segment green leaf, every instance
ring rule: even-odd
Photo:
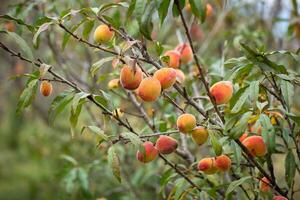
[[[94,26],[94,24],[95,20],[88,20],[88,21],[84,23],[83,32],[82,30],[82,35],[84,39],[88,39],[91,32]]]
[[[201,20],[201,22],[204,22],[206,17],[206,9],[203,5],[201,0],[189,0],[190,6],[191,4],[191,9],[193,13],[197,18]]]
[[[286,113],[287,116],[299,125],[300,125],[300,116],[298,116],[292,113]]]
[[[127,2],[121,2],[117,3],[110,3],[102,4],[99,8],[99,13],[102,13],[112,8],[121,7],[123,7],[128,8],[129,6]]]
[[[290,189],[290,187],[291,187],[294,180],[295,175],[296,171],[296,165],[294,155],[292,151],[289,151],[286,157],[285,162],[285,178],[287,183]]]
[[[60,156],[60,158],[65,160],[69,162],[75,166],[79,165],[78,164],[78,162],[72,157],[68,155],[63,154],[63,155]]]
[[[244,91],[234,105],[234,106],[231,111],[233,113],[238,113],[241,109],[243,105],[244,105],[247,100],[249,96],[249,88],[245,89]]]
[[[74,189],[75,183],[77,176],[77,168],[74,168],[70,170],[66,176],[65,176],[63,181],[64,181],[67,193],[71,193]]]
[[[228,199],[229,195],[239,186],[246,182],[247,181],[252,178],[251,176],[248,176],[241,178],[238,180],[231,182],[226,191],[225,195],[225,199]]]
[[[120,167],[119,159],[115,151],[114,146],[111,146],[108,150],[108,163],[112,170],[113,174],[117,179],[120,183],[121,182]]]
[[[76,93],[73,99],[71,109],[72,112],[75,113],[80,101],[84,99],[90,95],[90,94],[83,92],[78,92],[80,93]]]
[[[147,3],[147,1],[143,0],[136,0],[135,2],[134,13],[133,11],[134,16],[139,20],[137,21],[140,21],[144,13]]]
[[[35,31],[35,27],[31,25],[27,24],[21,19],[13,17],[9,15],[0,15],[0,20],[1,18],[4,19],[10,20],[14,21],[20,25],[26,26],[27,27],[29,31],[33,32]]]
[[[113,57],[106,57],[101,59],[92,65],[90,71],[92,77],[94,77],[97,72],[103,64],[110,61],[114,59],[116,57],[111,56]]]
[[[265,142],[267,144],[268,150],[269,153],[273,153],[275,150],[275,130],[271,122],[269,117],[266,115],[265,114],[261,114],[259,120],[262,126],[262,135]]]
[[[69,33],[65,32],[63,37],[62,48],[64,50],[67,44],[68,43],[71,36]],[[85,19],[83,19],[80,23],[72,27],[70,31],[73,33],[87,20]]]
[[[35,97],[36,91],[37,91],[38,83],[38,79],[29,79],[29,80],[26,85],[26,87],[23,91],[19,99],[16,112],[18,113],[16,114],[21,114],[25,108],[29,106]]]
[[[93,99],[98,103],[105,107],[111,106],[112,105],[112,101],[110,100],[112,100],[110,94],[107,93],[101,90],[102,91],[100,91],[102,95],[93,95]]]
[[[250,101],[252,102],[252,105],[255,109],[256,105],[256,102],[258,98],[259,94],[259,83],[260,85],[259,81],[254,81],[250,83],[249,92]]]
[[[55,98],[52,102],[50,108],[48,112],[50,124],[53,124],[56,118],[66,107],[72,100],[74,96],[74,91],[72,90],[68,90],[55,97]]]
[[[289,113],[291,107],[293,103],[294,89],[293,83],[292,85],[289,81],[287,81],[281,80],[280,85],[281,91],[285,101],[287,105],[287,109]]]
[[[129,140],[130,140],[130,141],[136,148],[140,148],[141,144],[142,146],[142,142],[141,139],[135,134],[130,132],[126,132],[121,134],[122,136],[123,137]]]
[[[245,131],[247,127],[249,118],[252,116],[252,112],[247,112],[245,113],[241,116],[239,120],[231,130],[230,132],[230,136],[235,139],[238,139]]]
[[[135,10],[136,0],[132,0],[130,3],[129,7],[127,11],[127,20],[125,21],[130,21],[128,19],[130,18]]]
[[[158,11],[159,16],[160,20],[160,22],[162,25],[168,13],[169,6],[171,1],[169,0],[162,0],[159,6]]]
[[[178,17],[179,15],[179,11],[176,4],[175,5],[175,1],[173,5],[172,12],[174,17]],[[181,11],[185,6],[185,0],[179,0],[179,5]]]
[[[37,40],[40,34],[48,29],[51,24],[53,24],[53,22],[48,22],[43,24],[42,24],[34,35],[33,39],[33,43],[36,47],[37,45]]]
[[[216,136],[214,131],[209,131],[209,135],[211,144],[216,155],[217,156],[221,155],[222,153],[222,147]]]
[[[139,29],[142,34],[149,40],[152,40],[151,35],[153,27],[152,20],[152,16],[153,14],[156,10],[156,1],[151,1],[147,6],[143,15],[142,16],[140,21],[139,22]]]
[[[84,92],[80,92],[75,95],[72,101],[71,112],[70,118],[69,119],[71,126],[71,134],[73,138],[74,136],[75,129],[78,121],[78,118],[81,112],[82,106],[85,101],[86,97],[88,97],[90,94]]]
[[[109,138],[108,137],[104,132],[103,130],[96,126],[84,126],[81,131],[81,135],[83,133],[85,129],[89,129],[92,133],[94,133],[101,138],[99,139],[102,140],[108,141]]]
[[[89,191],[89,184],[88,175],[85,169],[84,169],[80,167],[79,167],[77,171],[78,175],[77,173],[78,180],[82,189],[85,191]]]
[[[22,51],[30,60],[34,60],[33,54],[30,47],[28,45],[24,39],[17,34],[13,32],[7,32],[8,35],[12,37],[17,44],[18,44]]]

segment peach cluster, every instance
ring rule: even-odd
[[[178,147],[178,143],[177,140],[169,136],[163,135],[161,135],[157,140],[155,146],[152,142],[148,141],[143,143],[143,151],[137,151],[136,156],[137,160],[141,161],[139,162],[147,163],[152,161],[157,157],[158,153],[163,154],[170,154],[174,152],[177,148]]]
[[[193,59],[193,53],[192,49],[190,45],[186,43],[182,43],[184,44],[179,44],[174,50],[170,50],[165,52],[164,56],[168,57],[168,61],[165,62],[165,64],[169,67],[177,69],[179,68],[181,64],[186,64],[190,63]]]
[[[226,155],[219,155],[221,156],[214,157],[204,158],[200,160],[197,167],[198,167],[198,170],[203,172],[206,174],[213,174],[219,171],[223,172],[228,171],[231,167],[231,159]]]

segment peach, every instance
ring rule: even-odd
[[[262,126],[260,125],[256,128],[253,126],[250,127],[250,132],[254,133],[258,133],[256,134],[261,135],[262,131]]]
[[[239,141],[242,142],[248,137],[248,133],[244,133],[240,136]]]
[[[164,63],[169,67],[174,68],[179,68],[180,64],[180,54],[179,52],[174,50],[169,50],[171,51],[167,51],[164,55],[164,56],[168,56],[169,58],[168,62]]]
[[[104,24],[100,25],[96,28],[96,29],[94,33],[94,41],[98,43],[106,43],[110,41],[114,36],[114,31],[110,29],[110,27]]]
[[[178,69],[175,69],[176,73],[176,80],[180,83],[184,83],[185,79],[185,75],[182,70]]]
[[[213,158],[204,158],[200,160],[198,164],[198,169],[199,171],[203,171],[206,174],[212,174],[216,173],[218,169],[216,167],[215,163],[215,159]]]
[[[40,92],[43,96],[47,97],[48,96],[52,93],[52,84],[48,81],[42,81],[40,85]]]
[[[193,59],[193,53],[191,48],[189,44],[185,43],[178,45],[175,50],[177,50],[180,54],[180,60],[181,64],[186,64],[190,63]]]
[[[197,145],[201,145],[203,144],[207,141],[208,137],[208,133],[207,129],[201,126],[197,126],[199,127],[194,128],[191,133],[193,139],[195,143],[199,144]]]
[[[143,78],[143,74],[140,68],[138,67],[134,68],[130,67],[127,65],[123,65],[123,66],[120,73],[120,81],[123,88],[130,90],[134,90],[138,88]]]
[[[15,26],[13,22],[11,21],[9,21],[5,23],[4,26],[5,29],[10,32],[15,32]]]
[[[202,40],[204,35],[202,30],[200,26],[199,24],[198,26],[198,24],[194,22],[194,24],[193,22],[190,29],[190,33],[193,40]]]
[[[169,136],[163,135],[161,135],[156,142],[156,147],[159,152],[163,154],[169,154],[175,151],[178,146],[178,141],[173,138]]]
[[[221,171],[228,171],[231,167],[231,159],[226,155],[222,155],[215,158],[215,164],[217,169]]]
[[[143,145],[144,151],[140,152],[141,151],[137,151],[136,156],[136,157],[140,162],[147,163],[152,161],[157,157],[158,153],[157,149],[154,146],[152,142],[148,141],[144,142]]]
[[[206,16],[207,18],[212,16],[213,12],[213,6],[212,8],[211,4],[207,3],[206,6]]]
[[[159,81],[161,85],[162,89],[166,89],[171,87],[176,81],[176,71],[172,68],[161,68],[154,73],[153,77],[159,80]]]
[[[109,81],[108,84],[108,88],[110,89],[114,89],[119,87],[119,79],[113,79]]]
[[[275,196],[274,195],[273,200],[286,200],[288,199],[282,196]]]
[[[148,78],[143,79],[141,83],[137,90],[138,94],[139,97],[143,100],[147,102],[152,102],[156,100],[160,95],[161,91],[161,85],[159,81],[155,78],[151,77],[146,77]]]
[[[214,98],[216,102],[216,104],[225,104],[229,102],[233,94],[233,86],[231,82],[229,81],[220,81],[211,86],[210,91],[211,94]]]
[[[177,122],[177,126],[180,132],[185,133],[187,133],[191,131],[195,128],[196,124],[196,119],[194,115],[190,114],[186,114],[188,113],[184,114],[183,114],[178,117]]]
[[[268,192],[270,190],[269,181],[266,177],[263,177],[260,181],[260,190],[263,192]]]
[[[267,149],[262,137],[260,136],[250,136],[248,137],[242,141],[242,143],[248,150],[253,156],[262,156],[266,154]]]

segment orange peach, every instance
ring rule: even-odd
[[[123,65],[123,68],[121,69],[120,76],[120,81],[123,88],[130,90],[134,90],[138,88],[143,78],[143,74],[140,68],[138,67],[135,68],[135,69],[132,67],[127,66],[129,65]]]
[[[110,27],[104,24],[100,25],[96,28],[96,29],[94,33],[94,41],[98,43],[104,43],[108,42],[113,38],[115,33],[114,32],[114,31],[110,29]]]
[[[179,52],[174,50],[169,50],[171,51],[167,51],[164,55],[165,56],[169,57],[169,58],[168,62],[164,63],[169,67],[174,68],[179,68],[180,64],[180,54]]]
[[[225,104],[229,102],[233,94],[233,86],[231,82],[229,81],[220,81],[211,86],[210,91],[211,94],[214,98],[216,102],[216,104]]]
[[[262,156],[266,154],[267,149],[262,137],[260,136],[250,136],[248,137],[242,141],[242,143],[248,150],[253,156]]]
[[[216,173],[218,169],[216,167],[215,163],[215,159],[213,158],[204,158],[200,160],[198,164],[198,169],[199,171],[203,171],[206,174],[212,174]]]
[[[221,171],[228,171],[230,169],[231,165],[231,159],[226,155],[222,155],[215,158],[215,164],[217,169]]]
[[[110,89],[114,89],[119,87],[119,79],[113,79],[109,81],[108,84],[108,88]]]
[[[262,131],[262,126],[260,125],[256,128],[253,126],[250,127],[250,132],[254,133],[258,133],[256,134],[261,135]]]
[[[144,142],[143,145],[144,150],[142,151],[137,151],[136,156],[136,157],[140,162],[147,163],[152,161],[157,157],[158,153],[157,149],[154,146],[152,142],[148,141],[146,142]]]
[[[178,146],[178,141],[173,138],[169,136],[163,135],[161,135],[156,142],[156,147],[159,152],[163,154],[169,154],[175,151]]]
[[[143,100],[147,102],[151,102],[156,100],[159,96],[161,92],[161,85],[159,81],[155,78],[151,77],[146,77],[148,78],[143,79],[139,86],[137,90],[138,94],[139,97]]]
[[[185,75],[182,70],[178,69],[175,69],[176,73],[176,80],[180,83],[184,83],[185,79]]]
[[[199,144],[197,145],[201,145],[203,144],[207,141],[208,137],[208,132],[206,128],[201,126],[197,126],[199,127],[194,128],[191,133],[193,139],[195,143]]]
[[[154,73],[153,77],[159,80],[159,81],[161,85],[162,89],[166,89],[171,87],[176,81],[176,71],[172,68],[161,68]]]
[[[190,63],[193,59],[193,53],[191,48],[189,44],[185,43],[178,45],[175,50],[177,50],[180,54],[180,60],[181,64],[186,64]]]
[[[263,177],[260,181],[260,190],[263,192],[268,192],[270,190],[269,181],[266,177]]]
[[[52,84],[48,81],[42,81],[40,85],[40,92],[43,96],[47,97],[48,96],[52,93]]]
[[[196,119],[194,115],[190,114],[186,114],[188,113],[184,114],[183,114],[178,117],[177,122],[177,126],[180,132],[185,133],[187,133],[191,131],[195,128],[196,124]]]
[[[244,133],[240,136],[239,141],[242,142],[248,137],[248,133]]]
[[[5,23],[4,26],[5,29],[10,32],[15,32],[15,26],[13,22],[11,21],[9,21]]]
[[[211,4],[207,3],[206,6],[206,16],[207,18],[212,16],[213,12],[213,6],[212,8]]]

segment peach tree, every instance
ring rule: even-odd
[[[28,73],[17,74],[14,78],[26,78],[27,82],[20,96],[16,112],[23,113],[36,98],[36,94],[44,96],[43,101],[53,101],[49,106],[49,124],[54,127],[58,116],[68,112],[68,119],[62,118],[70,124],[70,138],[80,137],[80,134],[94,134],[98,148],[93,150],[103,152],[106,156],[106,163],[117,180],[122,183],[122,168],[128,162],[132,171],[150,166],[159,177],[154,184],[156,199],[294,199],[299,191],[296,177],[300,170],[299,125],[300,119],[295,101],[299,84],[299,50],[295,49],[282,50],[268,46],[267,33],[258,36],[252,32],[227,31],[219,40],[216,36],[224,24],[235,30],[233,12],[235,5],[231,1],[175,0],[131,0],[133,1],[100,2],[81,1],[73,3],[49,2],[16,4],[7,14],[0,16],[2,25],[0,47],[7,54],[28,64]],[[65,156],[66,161],[73,163],[75,167],[70,171],[67,188],[72,193],[72,182],[78,179],[87,198],[91,198],[88,173],[82,168],[77,168],[75,159]],[[214,54],[205,52],[211,45],[216,49]],[[293,14],[297,17],[297,2],[292,0],[294,7]],[[21,11],[27,6],[31,6],[35,12]],[[211,31],[204,37],[202,28]],[[295,23],[291,21],[290,28],[297,27]],[[249,21],[249,27],[256,27]],[[276,169],[283,171],[283,175]]]

